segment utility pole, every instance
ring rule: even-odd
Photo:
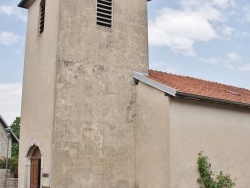
[[[6,167],[5,182],[5,188],[7,188],[7,178],[8,170],[7,172],[8,168],[8,164],[9,150],[9,140],[11,136],[10,134],[12,129],[9,127],[5,129],[6,131],[7,136],[8,140],[7,143],[7,147],[6,162]]]

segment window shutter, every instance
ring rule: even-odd
[[[97,25],[98,25],[111,28],[112,26],[112,18],[113,14],[112,9],[113,9],[112,0],[97,0]]]
[[[45,0],[41,0],[40,7],[40,20],[39,29],[39,33],[42,33],[44,30],[45,14]]]

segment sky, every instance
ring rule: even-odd
[[[250,0],[153,0],[148,3],[149,53],[149,65],[150,69],[158,70],[175,74],[189,76],[235,86],[250,89]],[[25,45],[25,38],[27,18],[27,10],[16,7],[20,0],[0,0],[0,104],[0,113],[7,123],[11,124],[14,120],[16,116],[20,116],[23,72]]]

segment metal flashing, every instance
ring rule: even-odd
[[[172,96],[175,96],[177,91],[177,90],[174,89],[165,85],[155,81],[147,77],[149,75],[147,74],[134,71],[133,74],[133,78],[142,82],[155,88],[168,94]]]

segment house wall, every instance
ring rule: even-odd
[[[21,120],[19,164],[19,188],[28,187],[29,181],[29,161],[26,157],[30,147],[34,144],[38,145],[42,153],[42,173],[50,173],[52,164],[52,134],[54,119],[55,77],[58,30],[58,19],[59,15],[58,10],[58,0],[46,0],[45,28],[41,36],[38,31],[39,17],[39,8],[40,0],[36,0],[29,9],[28,14],[28,18],[26,40],[25,60],[23,86],[22,103]]]
[[[165,96],[164,92],[160,91],[142,83],[141,81],[136,87],[136,129],[136,180],[137,184],[136,188],[170,188],[169,185],[169,142],[170,144],[169,135],[169,113],[170,97]]]
[[[249,144],[250,140],[250,111],[246,109],[198,101],[194,101],[183,99],[164,96],[164,93],[140,82],[136,87],[136,108],[137,112],[136,117],[136,187],[172,188],[189,187],[198,188],[197,179],[199,176],[197,165],[198,153],[202,151],[208,156],[212,165],[212,169],[217,175],[221,171],[231,174],[232,179],[236,182],[236,187],[248,188],[250,183],[250,174],[249,176],[250,164],[246,162],[249,160],[250,156]]]
[[[53,170],[51,186],[54,188],[71,187],[106,188],[131,188],[135,186],[135,143],[134,138],[135,116],[135,88],[133,78],[133,69],[144,72],[148,71],[147,21],[147,0],[139,0],[113,1],[113,29],[105,28],[96,25],[96,1],[78,0],[71,1],[67,0],[60,0],[60,9],[57,74],[56,81],[56,94],[55,125],[53,133]]]
[[[230,173],[232,178],[236,178],[236,187],[244,188],[248,188],[250,184],[250,163],[248,162],[250,158],[250,151],[249,147],[250,139],[250,111],[239,108],[201,102],[174,98],[176,99],[171,100],[170,111],[170,177],[170,187],[173,188],[188,187],[197,188],[199,187],[196,181],[198,177],[197,162],[199,152],[202,151],[208,156],[212,165],[212,169],[217,175],[221,170],[226,173]]]
[[[2,124],[0,120],[0,159],[2,158],[6,158],[7,154],[7,150],[8,140],[4,126]],[[12,141],[13,140],[9,139],[9,149],[8,156],[11,157],[11,149]]]

